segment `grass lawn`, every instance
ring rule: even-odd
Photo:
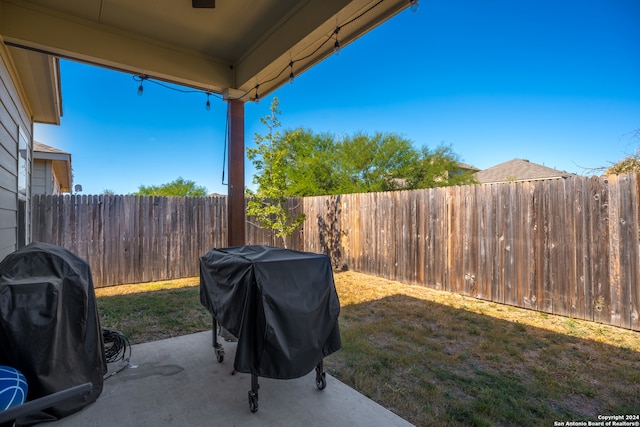
[[[487,426],[504,425],[554,425],[554,421],[598,421],[598,415],[640,415],[640,333],[623,329],[496,304],[454,294],[408,285],[353,272],[337,272],[334,277],[341,304],[340,324],[343,348],[325,359],[325,367],[330,374],[417,426],[468,425]],[[210,329],[210,315],[199,303],[198,277],[150,284],[116,286],[96,290],[102,326],[121,331],[134,343],[146,342]]]

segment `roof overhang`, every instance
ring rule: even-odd
[[[62,114],[62,106],[59,59],[49,55],[45,55],[27,50],[15,48],[7,46],[5,52],[9,55],[11,63],[15,71],[20,89],[20,94],[32,117],[35,122],[50,124],[60,124],[60,118]]]
[[[261,96],[272,92],[288,80],[291,66],[296,76],[333,53],[336,38],[343,47],[410,5],[409,0],[261,0],[251,1],[219,0],[212,9],[191,8],[191,1],[164,0],[0,0],[0,37],[8,45],[21,75],[27,77],[24,83],[31,98],[41,93],[43,81],[50,85],[44,102],[52,113],[54,105],[50,101],[56,89],[59,98],[59,87],[51,84],[58,80],[56,64],[50,56],[72,59],[222,94],[232,93],[246,101],[253,98],[258,89]],[[51,122],[44,117],[40,121]]]

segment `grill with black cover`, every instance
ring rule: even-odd
[[[257,376],[278,379],[290,379],[302,377],[316,368],[316,385],[322,390],[326,384],[322,364],[323,358],[341,348],[338,320],[340,306],[334,283],[330,259],[325,255],[260,245],[251,245],[216,249],[212,250],[200,258],[200,301],[213,316],[213,338],[219,363],[223,360],[223,351],[217,340],[216,321],[238,339],[234,365],[235,371],[252,374],[252,388],[249,392],[250,409],[255,412],[258,406]]]

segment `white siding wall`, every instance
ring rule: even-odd
[[[27,152],[32,153],[32,122],[18,95],[18,91],[9,71],[9,64],[4,46],[0,43],[0,260],[18,248],[18,151],[19,129],[23,130],[28,143]],[[26,205],[26,234],[28,241],[30,238],[30,199]],[[31,165],[27,164],[27,171],[31,171]],[[27,182],[31,181],[29,176],[27,176]]]
[[[53,185],[51,181],[53,175],[50,161],[39,159],[34,159],[33,164],[32,187],[32,194],[53,194],[52,191]]]

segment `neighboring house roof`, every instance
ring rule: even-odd
[[[71,154],[58,149],[36,141],[33,141],[33,156],[34,160],[38,159],[43,160],[52,160],[53,172],[60,186],[60,191],[68,193],[71,192],[72,180],[71,158]]]
[[[460,162],[456,162],[457,166],[459,167],[461,171],[469,171],[476,172],[481,170],[469,164],[468,164]]]
[[[511,182],[520,181],[524,181],[565,178],[576,175],[564,171],[560,171],[555,169],[534,163],[529,162],[529,160],[521,159],[516,158],[512,160],[502,163],[476,173],[474,177],[481,183]]]

